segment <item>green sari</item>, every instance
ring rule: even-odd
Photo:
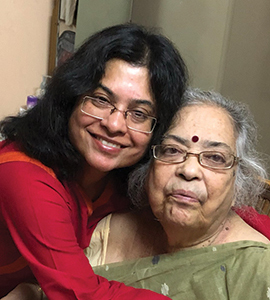
[[[167,254],[100,266],[94,268],[94,272],[111,280],[123,282],[127,285],[139,288],[149,289],[162,294],[166,295],[175,300],[191,300],[195,299],[199,300],[234,299],[257,300],[270,299],[270,246],[262,243],[250,241],[242,241],[196,249],[187,249],[171,254]]]

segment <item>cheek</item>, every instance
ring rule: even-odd
[[[79,117],[77,112],[75,111],[74,111],[71,116],[69,122],[68,126],[69,128],[69,135],[70,139],[72,142],[76,141],[76,137],[80,136],[79,135],[79,130],[81,126],[81,121]]]
[[[76,135],[77,123],[73,114],[72,115],[69,121],[68,126],[69,137],[72,143],[73,142],[74,142]]]
[[[86,130],[86,127],[90,125],[91,118],[87,116],[82,115],[78,110],[75,110],[72,114],[70,118],[68,126],[69,130],[69,138],[71,142],[77,149],[81,147],[84,142],[85,141],[88,134]]]
[[[147,188],[147,192],[149,200],[150,205],[154,213],[155,213],[156,210],[159,210],[160,206],[163,206],[163,204],[165,196],[165,188],[167,183],[166,180],[167,177],[161,169],[159,168],[152,167],[148,177],[148,180],[146,184]]]
[[[75,135],[79,133],[81,131],[85,131],[87,127],[90,127],[93,123],[96,127],[96,123],[98,124],[100,121],[96,119],[86,115],[82,114],[79,108],[76,108],[71,115],[68,126],[69,126],[69,130],[70,134]]]
[[[227,190],[227,196],[229,200],[230,198],[230,206],[232,206],[234,201],[235,195],[235,178],[232,172],[232,177],[228,181],[226,186]]]
[[[152,134],[146,134],[134,131],[130,133],[130,137],[132,141],[134,146],[139,149],[140,153],[142,152],[144,153],[148,146],[150,142],[150,140],[152,136]]]
[[[231,206],[234,196],[234,184],[235,180],[233,176],[233,170],[231,173],[224,177],[225,176],[218,176],[221,174],[215,174],[214,178],[216,180],[212,180],[211,184],[207,185],[208,199],[212,199],[213,200],[212,204],[216,203],[217,205],[222,206]]]

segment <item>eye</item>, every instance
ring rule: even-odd
[[[185,153],[185,151],[173,145],[162,145],[161,151],[161,155],[169,157],[167,156],[174,156]]]
[[[133,122],[138,122],[142,123],[146,121],[149,117],[148,115],[147,115],[143,112],[139,110],[131,110],[128,112],[131,117]]]
[[[112,106],[112,105],[108,99],[104,97],[100,96],[95,96],[97,97],[89,97],[89,99],[93,105],[97,106],[95,107],[103,108],[107,108]]]
[[[216,165],[222,165],[226,164],[226,156],[224,154],[217,152],[204,152],[203,155],[203,160],[209,163],[209,162]]]

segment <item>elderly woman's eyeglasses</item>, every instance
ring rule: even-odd
[[[81,107],[81,111],[87,115],[101,120],[106,118],[116,111],[121,112],[125,118],[127,127],[132,130],[145,133],[152,133],[155,127],[157,120],[155,117],[150,116],[143,112],[138,108],[138,109],[122,111],[118,109],[111,103],[105,99],[92,97],[86,95],[83,99]]]
[[[201,166],[213,169],[218,169],[223,170],[232,168],[239,160],[239,158],[230,153],[214,151],[205,151],[197,153],[188,152],[182,149],[177,145],[170,144],[164,145],[156,145],[152,146],[153,155],[155,159],[159,160],[166,163],[171,164],[183,163],[191,155],[197,157],[198,161]]]

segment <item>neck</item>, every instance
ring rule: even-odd
[[[178,229],[177,239],[175,239],[175,232],[170,235],[167,234],[168,238],[168,252],[174,252],[188,248],[200,248],[207,247],[213,245],[221,244],[225,241],[230,228],[230,223],[229,218],[223,219],[223,221],[213,233],[208,234],[207,232],[204,234],[198,232],[198,229],[187,231],[186,227],[179,231],[179,227]],[[170,239],[170,236],[174,238]]]
[[[98,199],[104,190],[108,182],[110,177],[109,173],[107,173],[101,172],[88,166],[87,166],[83,168],[83,170],[78,174],[77,178],[77,182],[83,190],[89,199],[93,202]]]

